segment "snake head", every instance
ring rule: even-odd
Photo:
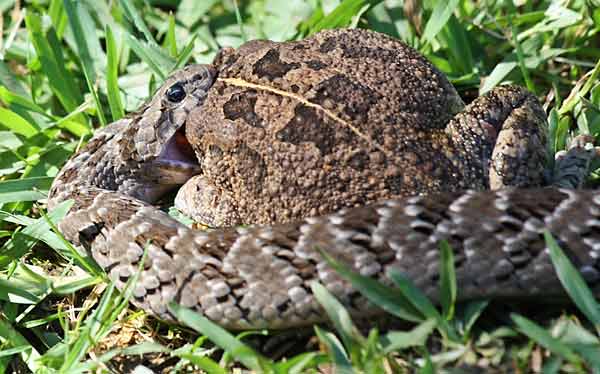
[[[185,136],[185,126],[188,117],[194,108],[202,105],[209,89],[215,80],[216,72],[210,65],[190,65],[178,71],[168,78],[145,107],[136,116],[136,120],[132,127],[130,140],[135,148],[135,154],[143,167],[145,174],[149,181],[159,185],[180,185],[199,172],[199,166],[192,149]]]
[[[212,85],[216,76],[216,71],[211,65],[190,65],[176,72],[166,80],[146,106],[135,116],[136,120],[130,131],[131,136],[127,137],[126,141],[131,142],[135,150],[132,155],[139,163],[140,168],[133,185],[134,191],[122,191],[141,199],[152,202],[174,187],[183,184],[190,178],[200,172],[200,167],[192,149],[185,136],[185,125],[192,110],[202,105],[209,89]]]
[[[122,193],[147,202],[154,202],[166,193],[200,172],[200,166],[185,136],[185,127],[187,120],[193,109],[202,105],[206,96],[216,77],[216,70],[210,65],[190,65],[169,76],[151,99],[136,112],[97,131],[87,145],[71,158],[54,181],[50,194],[49,206],[69,198],[86,187],[93,187]]]

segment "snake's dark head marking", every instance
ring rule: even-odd
[[[216,70],[211,65],[190,65],[169,77],[150,100],[137,112],[98,131],[86,146],[70,160],[57,177],[50,192],[49,206],[53,206],[60,201],[70,198],[84,187],[93,187],[120,192],[135,198],[148,202],[154,202],[167,192],[200,172],[200,168],[191,148],[185,137],[185,125],[191,111],[202,104],[216,77]]]

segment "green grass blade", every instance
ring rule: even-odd
[[[11,109],[15,110],[20,110],[30,112],[34,112],[45,116],[50,119],[58,119],[58,117],[55,117],[48,114],[46,112],[42,107],[34,103],[27,95],[23,95],[19,93],[16,93],[3,86],[0,86],[0,98],[6,105],[11,107]]]
[[[389,353],[412,347],[424,346],[428,338],[436,327],[437,323],[436,319],[428,319],[411,330],[407,332],[401,331],[391,331],[381,337],[381,344],[385,353]]]
[[[11,70],[4,61],[0,61],[0,86],[5,87],[19,96],[31,98],[25,86],[17,77]]]
[[[53,293],[60,295],[70,295],[84,288],[88,288],[94,286],[102,281],[102,277],[98,276],[86,276],[86,277],[74,279],[64,279],[59,282],[56,282],[53,287]]]
[[[0,279],[0,299],[16,304],[36,304],[40,302],[48,289],[47,287],[35,287],[37,284],[19,282],[13,280],[11,281]]]
[[[463,330],[464,334],[470,334],[472,328],[477,320],[481,315],[484,309],[489,305],[489,301],[485,300],[481,300],[479,301],[472,301],[466,304],[464,308],[463,319],[462,323],[464,323]]]
[[[10,263],[20,258],[37,242],[38,238],[46,238],[48,233],[51,231],[47,221],[43,217],[36,220],[19,232],[15,232],[10,240],[3,245],[0,251],[0,268],[5,268]],[[68,203],[66,204],[62,204],[48,214],[48,219],[55,221],[64,217],[72,204]]]
[[[548,151],[551,157],[549,159],[553,164],[554,160],[554,154],[559,151],[565,149],[566,145],[566,141],[568,133],[569,127],[569,117],[560,117],[557,110],[554,107],[550,112],[548,116],[549,128],[549,140]]]
[[[490,74],[485,80],[479,91],[480,95],[484,94],[492,89],[502,82],[506,77],[509,74],[517,67],[517,63],[506,59],[498,64],[497,64]],[[514,58],[514,56],[511,57]]]
[[[198,367],[205,372],[211,374],[227,374],[228,372],[226,369],[221,367],[218,363],[214,361],[210,358],[205,356],[201,356],[189,353],[185,353],[178,356],[189,361]]]
[[[196,33],[185,47],[184,47],[176,61],[174,69],[179,69],[186,65],[192,55],[194,48],[195,42],[197,38],[198,34]]]
[[[581,362],[580,358],[575,354],[573,350],[559,340],[555,338],[545,329],[526,318],[516,314],[511,314],[511,318],[516,325],[519,331],[550,351],[563,357],[573,363],[579,365]]]
[[[337,338],[334,334],[328,332],[321,329],[317,326],[314,326],[315,332],[320,341],[326,346],[334,365],[335,372],[342,374],[350,374],[355,373],[349,360],[348,354],[346,352],[341,342]]]
[[[47,177],[33,177],[14,180],[9,180],[0,182],[0,204],[4,204],[8,202],[27,201],[36,201],[45,198],[50,188],[53,178]]]
[[[95,103],[98,117],[102,126],[106,126],[107,123],[102,108],[96,89],[96,70],[95,61],[104,61],[104,57],[101,49],[91,17],[84,7],[82,2],[77,0],[64,0],[63,3],[76,45],[78,56],[82,66],[89,92],[91,93]]]
[[[92,131],[91,126],[87,123],[83,123],[66,119],[67,120],[63,119],[57,122],[56,121],[56,126],[69,132],[78,138],[81,138],[86,136],[91,135]]]
[[[42,367],[39,362],[40,354],[29,341],[14,328],[10,322],[6,319],[4,315],[0,314],[0,337],[2,337],[4,341],[9,343],[13,347],[21,347],[28,346],[31,348],[20,353],[21,357],[31,371],[35,373]]]
[[[66,28],[67,22],[66,14],[64,10],[63,4],[63,0],[50,0],[50,4],[49,6],[48,13],[52,21],[52,23],[57,31],[57,35],[61,38],[63,37],[65,28]]]
[[[73,373],[84,373],[101,372],[100,368],[105,368],[104,363],[108,362],[118,355],[133,355],[137,356],[152,353],[170,353],[169,349],[157,343],[151,342],[143,342],[133,346],[122,348],[113,349],[92,360],[86,360],[76,365],[71,369]],[[137,369],[133,371],[137,373]]]
[[[322,285],[316,281],[311,283],[310,287],[315,297],[324,309],[339,335],[340,335],[345,346],[351,353],[360,349],[359,347],[365,343],[365,339],[353,323],[349,313],[339,301]]]
[[[33,12],[27,12],[25,19],[30,38],[41,64],[42,69],[50,84],[50,87],[66,111],[69,112],[76,109],[79,103],[82,102],[82,96],[76,89],[76,85],[71,74],[66,69],[67,64],[62,53],[62,48],[52,28],[45,33],[43,32],[41,18]]]
[[[600,344],[573,344],[569,346],[571,346],[573,350],[586,360],[586,364],[592,368],[594,373],[600,373]]]
[[[237,339],[227,331],[200,314],[190,309],[182,307],[174,303],[169,303],[169,309],[178,320],[202,334],[207,336],[209,339],[247,367],[258,372],[263,372],[264,368],[271,365],[268,359],[265,358]]]
[[[10,110],[0,107],[0,125],[16,133],[24,136],[29,138],[39,133],[40,129],[34,124],[29,122],[22,117],[16,113]]]
[[[436,309],[429,299],[407,278],[401,273],[395,269],[390,269],[389,275],[392,280],[400,289],[421,313],[428,318],[440,319],[441,317]]]
[[[315,352],[307,352],[295,356],[285,360],[285,361],[276,363],[274,366],[274,371],[278,374],[297,374],[306,373],[308,368],[316,368],[320,364],[327,362],[327,358],[326,355]]]
[[[511,32],[513,45],[515,46],[515,50],[517,58],[517,62],[522,74],[524,80],[528,89],[529,90],[534,93],[536,92],[535,86],[532,80],[528,69],[525,63],[525,58],[521,44],[517,38],[517,28],[512,22],[512,17],[508,18],[511,28]]]
[[[63,0],[63,6],[74,38],[77,55],[81,63],[91,82],[96,82],[96,74],[100,69],[104,68],[105,57],[99,40],[94,22],[87,8],[82,1],[74,0]]]
[[[160,48],[153,44],[145,42],[141,42],[131,35],[126,33],[126,38],[130,47],[137,56],[148,65],[153,72],[161,79],[161,81],[165,79],[168,73],[172,71],[175,65],[175,61],[171,58]]]
[[[364,11],[365,6],[371,7],[376,5],[382,1],[378,0],[347,0],[342,2],[332,11],[321,19],[310,28],[309,34],[312,34],[322,30],[349,26],[352,22],[354,18],[361,10]]]
[[[414,307],[428,319],[435,319],[438,323],[438,328],[445,337],[458,342],[458,337],[454,330],[450,327],[448,323],[439,313],[435,307],[427,297],[407,278],[401,273],[395,269],[391,269],[388,275],[398,287],[409,302],[411,302]]]
[[[354,288],[376,305],[389,313],[394,315],[399,318],[414,322],[420,322],[425,319],[422,315],[404,295],[403,293],[396,289],[386,286],[374,279],[356,273],[334,259],[325,252],[320,250],[321,254],[331,267],[344,278],[350,282]]]
[[[436,1],[435,6],[431,15],[426,25],[423,33],[422,40],[426,41],[431,43],[435,37],[442,29],[446,24],[457,6],[459,2],[458,0],[451,0],[449,1]]]
[[[596,329],[600,330],[600,306],[596,301],[593,294],[581,276],[558,245],[555,240],[549,232],[545,230],[544,237],[547,245],[549,249],[551,258],[557,274],[558,278],[570,297],[584,315],[595,325]]]
[[[592,70],[589,74],[585,84],[580,89],[576,86],[573,91],[558,110],[558,113],[561,115],[571,112],[579,101],[581,97],[585,96],[598,81],[600,77],[600,60],[599,58]]]
[[[203,16],[214,6],[220,2],[219,0],[204,0],[200,2],[196,0],[182,0],[179,4],[177,11],[177,18],[182,22],[185,27],[191,28],[195,24],[200,21]]]
[[[92,346],[102,337],[108,333],[110,324],[114,321],[109,318],[110,312],[117,309],[115,307],[117,296],[115,296],[115,289],[112,283],[103,294],[97,307],[92,314],[87,317],[85,324],[79,328],[80,333],[75,340],[66,345],[67,350],[60,368],[62,373],[72,373],[76,371],[76,367],[81,360]]]
[[[107,87],[107,95],[110,109],[113,121],[116,121],[122,118],[125,114],[121,98],[118,80],[119,59],[116,42],[111,28],[107,25],[105,29],[107,56],[107,69],[106,73]]]
[[[462,75],[461,79],[469,80],[475,71],[475,65],[480,61],[474,61],[473,54],[471,47],[472,42],[469,38],[469,35],[464,23],[458,21],[455,15],[453,13],[439,35],[438,33],[438,38],[444,40],[448,47],[448,53],[450,54],[451,62],[453,66],[452,73]],[[478,77],[475,77],[474,80],[476,81]]]
[[[168,20],[168,29],[165,38],[164,44],[169,52],[170,56],[176,59],[178,52],[177,43],[175,33],[175,18],[172,12],[171,14],[170,12]]]
[[[130,0],[119,0],[119,3],[125,15],[135,26],[138,30],[142,32],[146,40],[152,44],[156,45],[156,41],[147,26],[140,14],[134,5]]]
[[[454,314],[456,297],[457,293],[456,276],[455,272],[453,251],[447,241],[444,240],[440,242],[440,301],[442,308],[442,313],[446,320],[451,320]]]
[[[129,301],[133,294],[134,286],[137,282],[141,273],[147,254],[148,245],[146,243],[144,250],[139,266],[134,276],[129,278],[124,288],[120,294],[115,292],[115,285],[111,282],[109,288],[105,291],[100,300],[98,307],[90,314],[81,328],[81,332],[75,341],[66,345],[67,353],[62,363],[61,371],[67,373],[88,372],[82,369],[81,359],[93,346],[110,332],[114,323],[125,308],[129,305]]]
[[[31,350],[32,346],[30,345],[20,345],[22,346],[17,346],[13,348],[5,349],[0,351],[0,357],[12,356],[13,355]]]

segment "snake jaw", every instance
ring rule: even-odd
[[[126,192],[129,195],[134,196],[144,201],[151,203],[157,201],[172,190],[188,181],[191,178],[201,172],[201,168],[194,155],[190,153],[187,147],[191,147],[179,129],[165,144],[158,156],[152,160],[146,163],[142,173],[145,183],[133,183],[135,191],[131,190]]]
[[[152,163],[151,172],[156,179],[159,185],[179,185],[183,184],[188,180],[195,175],[200,174],[201,170],[200,166],[195,156],[191,146],[185,137],[183,130],[183,125],[167,142],[158,157]]]

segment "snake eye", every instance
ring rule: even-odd
[[[180,102],[185,98],[186,94],[184,88],[181,83],[176,83],[167,89],[166,94],[168,100],[174,103],[176,103]]]

